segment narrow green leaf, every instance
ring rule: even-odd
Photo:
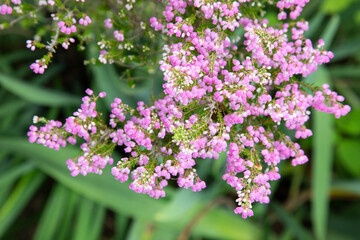
[[[320,5],[322,1],[323,0],[312,0],[308,2],[302,12],[301,15],[304,19],[308,19],[315,14],[319,12],[318,10]]]
[[[333,231],[329,231],[329,236],[327,240],[340,240],[338,239],[345,240],[356,240],[358,237],[358,232],[356,236],[349,236],[345,233],[341,233]],[[359,226],[358,224],[356,227]]]
[[[1,58],[0,62],[2,63],[2,61],[9,63],[11,63],[15,61],[30,59],[32,59],[34,58],[33,54],[32,54],[27,50],[29,49],[23,50],[25,49],[20,49],[22,50],[13,51],[7,54],[2,55]]]
[[[261,229],[252,223],[251,220],[245,220],[228,209],[226,210],[222,208],[215,208],[208,212],[204,218],[193,228],[192,234],[199,236],[207,236],[211,238],[217,239],[250,240],[260,239],[262,234],[261,233]],[[199,209],[203,209],[204,205],[202,203]],[[191,221],[188,218],[187,221]]]
[[[16,74],[19,72],[15,71],[14,71],[11,65],[14,61],[23,61],[27,59],[32,59],[35,57],[34,54],[29,53],[29,51],[27,50],[22,50],[24,49],[16,51],[11,51],[10,53],[6,54],[2,54],[0,58],[0,69],[3,73]],[[30,68],[28,67],[27,67],[28,69]]]
[[[45,178],[45,176],[38,172],[32,172],[32,173],[25,175],[18,183],[8,199],[5,203],[0,210],[0,238],[2,237],[8,228],[14,221],[26,205]]]
[[[145,221],[143,220],[137,219],[132,222],[127,238],[125,239],[128,240],[144,240],[151,239],[151,232],[149,228],[149,224]]]
[[[76,227],[75,227],[72,239],[76,240],[87,239],[86,237],[88,236],[88,232],[92,226],[90,225],[91,221],[92,213],[94,207],[97,207],[94,205],[96,204],[91,201],[87,199],[83,198],[79,203],[79,208],[77,214],[77,220],[75,224]]]
[[[294,239],[294,236],[293,231],[292,231],[288,228],[286,229],[284,230],[286,231],[282,231],[284,232],[280,235],[279,240],[290,240]]]
[[[327,50],[329,50],[335,36],[337,32],[337,30],[340,24],[340,16],[338,15],[333,15],[328,23],[325,28],[324,31],[321,36],[321,39],[323,39],[325,43],[324,49]]]
[[[317,12],[317,13],[309,22],[309,30],[303,34],[307,38],[314,38],[315,34],[318,33],[325,18],[325,14],[321,12]]]
[[[312,221],[316,238],[320,240],[326,239],[326,235],[328,222],[329,202],[328,198],[330,189],[331,172],[333,161],[333,151],[334,129],[334,117],[326,113],[315,111],[312,116],[313,122],[313,152],[311,162],[312,160],[312,193],[313,195],[311,213]],[[330,82],[329,75],[325,68],[318,68],[320,69],[309,77],[311,79],[316,79],[316,84],[319,85]]]
[[[346,40],[343,44],[335,46],[337,47],[333,49],[334,57],[331,62],[340,61],[359,52],[360,48],[360,43],[359,45],[360,40],[360,36],[356,38],[350,40]]]
[[[66,93],[61,92],[52,90],[47,90],[24,82],[11,76],[5,75],[0,72],[0,84],[9,91],[21,98],[30,102],[41,105],[48,106],[61,106],[71,104],[79,104],[81,101],[81,99]]]
[[[339,240],[337,239],[345,240],[349,239],[350,240],[358,239],[359,237],[359,228],[360,224],[359,211],[359,204],[354,204],[355,209],[347,208],[352,212],[337,214],[333,213],[330,218],[329,222],[330,222],[331,231],[329,231],[329,234],[337,236],[338,238],[333,237],[332,240]]]
[[[69,193],[66,206],[63,210],[64,212],[64,216],[60,225],[59,224],[59,229],[62,229],[61,230],[57,236],[57,240],[66,240],[70,239],[73,233],[75,216],[74,216],[77,212],[77,205],[79,201],[80,197],[79,194],[69,190]]]
[[[353,65],[340,65],[342,66],[328,68],[332,78],[340,78],[342,79],[347,78],[353,78],[356,80],[360,78],[360,70],[359,66]],[[336,54],[335,56],[337,56]]]
[[[129,218],[127,218],[127,217],[117,213],[115,216],[115,235],[113,238],[114,240],[118,240],[125,239],[125,235],[127,230],[127,226],[129,222]]]
[[[173,229],[169,229],[169,228],[165,226],[159,225],[154,231],[154,232],[151,239],[154,240],[164,239],[169,240],[173,240],[178,239],[179,233],[178,231],[174,231]]]
[[[360,163],[359,159],[360,153],[360,140],[350,139],[343,139],[342,141],[338,143],[337,155],[340,163],[350,174],[356,177],[360,177]]]
[[[345,180],[339,180],[334,182],[331,187],[332,190],[341,191],[346,191],[353,194],[360,196],[360,179],[356,180],[351,180],[353,181]]]
[[[14,182],[9,183],[6,185],[2,185],[4,186],[0,187],[0,207],[7,201],[8,197],[9,196],[13,186],[15,184],[15,180]]]
[[[321,9],[323,12],[328,14],[339,13],[343,11],[351,5],[354,1],[355,0],[340,0],[342,1],[336,0],[325,0],[327,1],[322,1]]]
[[[1,151],[0,154],[0,164],[4,161],[5,161],[8,154],[8,152],[6,151]]]
[[[215,161],[213,162],[211,172],[213,176],[219,179],[221,179],[221,175],[219,173],[224,169],[226,162],[227,156],[227,152],[223,151],[225,152],[223,152],[219,154],[219,158]]]
[[[13,101],[6,103],[2,103],[2,106],[0,108],[0,117],[5,117],[12,113],[17,112],[21,109],[26,106],[26,103],[23,101]]]
[[[47,202],[44,210],[35,233],[34,240],[50,239],[55,239],[56,234],[60,232],[58,228],[59,224],[63,217],[64,210],[66,207],[67,200],[69,192],[65,187],[60,184],[56,184],[53,189]]]
[[[121,98],[124,103],[128,104],[133,107],[137,107],[137,101],[141,100],[145,102],[149,102],[149,90],[151,87],[152,81],[144,81],[144,84],[135,88],[130,88],[125,81],[121,79],[117,73],[114,65],[106,64],[108,65],[91,65],[90,67],[94,75],[94,79],[97,87],[100,91],[104,91],[107,93],[107,97],[104,99],[108,107],[113,102],[114,98]],[[88,54],[92,57],[96,56],[96,48],[93,46],[88,49],[90,49]]]
[[[90,224],[91,228],[88,232],[88,236],[86,239],[92,240],[91,239],[95,240],[100,239],[100,235],[101,235],[104,224],[105,217],[106,211],[105,207],[101,205],[97,204],[95,208],[93,208],[93,212],[91,220],[92,220]]]
[[[286,227],[288,229],[295,235],[297,239],[302,240],[311,240],[312,238],[310,234],[302,227],[300,223],[299,223],[288,213],[278,204],[274,202],[272,202],[271,206],[279,218]]]
[[[75,231],[72,239],[77,240],[81,240],[85,239],[90,240],[94,240],[99,239],[103,224],[105,215],[105,208],[102,206],[88,199],[83,198],[80,202],[79,210],[77,214],[77,219]]]
[[[34,164],[26,162],[26,163],[19,165],[12,167],[14,168],[9,169],[4,173],[0,175],[0,188],[14,181],[18,178],[24,175],[30,171],[34,169]]]
[[[11,128],[14,127],[14,124],[12,123],[16,122],[16,117],[18,116],[16,112],[14,112],[10,111],[9,114],[0,121],[0,131],[2,132],[6,132],[13,129]]]
[[[356,135],[360,135],[360,109],[355,109],[357,110],[352,110],[349,114],[345,116],[340,118],[335,121],[337,126],[341,131],[342,132],[346,134],[356,136]]]
[[[338,93],[346,97],[346,101],[351,107],[353,112],[354,109],[360,109],[360,96],[353,90],[355,90],[349,83],[349,85],[347,84],[343,81],[337,81],[336,78],[334,84],[338,92]]]
[[[165,206],[161,211],[156,214],[155,218],[162,222],[175,221],[179,222],[183,219],[192,219],[195,215],[197,213],[198,207],[197,205],[201,196],[200,194],[195,194],[188,189],[181,189],[176,192],[170,203]],[[187,215],[192,215],[187,218],[185,216]]]

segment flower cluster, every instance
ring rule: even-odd
[[[31,126],[28,133],[29,141],[38,143],[53,149],[57,150],[61,147],[65,147],[67,142],[73,145],[77,142],[76,138],[80,138],[85,142],[81,144],[82,155],[74,159],[70,159],[66,161],[67,164],[72,176],[75,176],[79,174],[85,175],[88,173],[96,173],[100,174],[107,164],[113,164],[113,160],[110,156],[113,146],[108,146],[106,143],[106,137],[109,133],[103,123],[96,109],[96,101],[99,97],[102,98],[107,95],[102,91],[98,96],[94,96],[92,91],[89,89],[85,92],[89,95],[82,98],[83,103],[79,109],[74,114],[74,116],[67,118],[65,124],[53,120],[47,121],[44,119],[36,117],[34,119],[34,123],[41,122],[45,122],[46,124],[38,129],[37,127]]]
[[[69,159],[67,163],[72,175],[92,173],[100,174],[107,164],[113,164],[111,153],[117,145],[123,147],[126,155],[110,170],[117,181],[124,182],[131,178],[130,188],[136,192],[143,193],[155,198],[165,197],[164,188],[175,178],[179,187],[190,188],[194,191],[200,191],[207,186],[197,172],[196,163],[202,159],[218,159],[221,152],[227,151],[226,170],[222,177],[237,193],[235,213],[245,218],[253,215],[252,206],[254,202],[269,203],[270,182],[280,178],[278,166],[281,160],[291,159],[292,165],[304,164],[308,159],[299,145],[279,130],[278,126],[282,124],[287,128],[295,131],[295,138],[307,138],[313,134],[305,125],[309,118],[311,108],[341,117],[350,111],[350,107],[342,104],[345,98],[330,90],[327,84],[317,88],[299,80],[315,71],[319,65],[329,62],[333,54],[323,49],[322,39],[316,47],[303,35],[308,29],[308,22],[296,20],[307,0],[292,1],[282,0],[273,3],[280,9],[279,20],[285,19],[289,10],[291,22],[272,26],[258,14],[270,1],[262,1],[256,6],[249,0],[230,1],[180,0],[169,0],[165,8],[163,18],[150,18],[150,26],[166,35],[172,41],[164,46],[160,68],[164,77],[164,97],[157,100],[150,107],[139,101],[136,108],[130,107],[117,98],[112,102],[108,125],[96,108],[96,99],[106,97],[104,92],[95,97],[89,88],[80,109],[63,124],[51,120],[42,128],[30,127],[29,138],[31,142],[36,142],[55,149],[68,143],[75,144],[78,138],[82,139],[81,153],[76,159]],[[123,30],[116,30],[112,32],[118,44],[125,39]],[[107,51],[101,50],[101,62],[110,62]],[[239,39],[234,37],[235,31],[240,28],[245,32]],[[112,20],[108,18],[104,21],[106,28],[113,28]],[[107,41],[99,43],[101,49],[107,48]],[[133,2],[127,1],[130,7]]]

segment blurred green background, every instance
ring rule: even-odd
[[[138,100],[149,102],[151,96],[160,94],[162,77],[159,71],[148,73],[146,69],[133,70],[131,79],[113,65],[97,66],[83,64],[84,59],[92,57],[92,51],[78,52],[74,46],[68,51],[58,51],[54,61],[44,75],[34,75],[28,65],[39,56],[25,48],[25,41],[32,38],[33,32],[14,27],[5,31],[0,31],[0,239],[124,239],[128,240],[151,239],[250,239],[335,239],[359,239],[360,231],[360,0],[311,0],[301,15],[310,22],[310,30],[306,36],[315,41],[323,37],[327,49],[335,53],[334,59],[305,80],[317,85],[327,82],[339,93],[345,97],[352,110],[348,116],[339,119],[313,111],[309,125],[313,131],[313,137],[299,142],[311,160],[303,166],[292,167],[289,161],[283,162],[280,167],[282,178],[273,184],[271,201],[269,205],[254,204],[255,217],[245,220],[233,213],[236,195],[220,178],[224,168],[225,154],[217,161],[201,161],[199,169],[208,186],[205,191],[199,193],[167,187],[167,198],[157,200],[135,193],[128,189],[128,184],[119,184],[106,170],[103,176],[71,177],[64,162],[78,153],[77,147],[69,147],[58,152],[27,142],[26,133],[34,114],[51,119],[64,119],[77,109],[84,91],[88,86],[97,91],[106,91],[109,97],[105,101],[103,108],[111,102],[114,97],[119,97],[132,106]],[[277,15],[268,14],[270,20]]]

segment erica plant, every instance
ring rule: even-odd
[[[221,0],[170,0],[159,3],[163,8],[163,15],[155,16],[146,22],[138,21],[137,27],[146,40],[143,45],[130,29],[133,23],[128,17],[135,13],[137,5],[135,0],[117,2],[110,1],[117,14],[87,12],[90,1],[68,1],[67,5],[59,1],[38,1],[40,7],[46,7],[52,13],[50,19],[53,35],[49,43],[31,40],[26,43],[29,49],[44,48],[49,52],[29,67],[36,73],[43,74],[58,46],[65,48],[77,41],[82,45],[94,39],[98,40],[99,56],[96,62],[107,63],[133,63],[135,58],[142,59],[142,64],[149,64],[144,56],[151,53],[150,49],[161,35],[166,41],[159,67],[163,74],[163,96],[148,106],[139,101],[135,109],[122,102],[121,97],[114,99],[109,117],[96,109],[97,101],[106,96],[105,91],[95,95],[89,88],[79,109],[63,123],[34,116],[34,122],[43,126],[30,126],[29,140],[56,150],[68,144],[80,143],[81,154],[66,161],[72,176],[90,173],[101,174],[106,165],[112,165],[111,172],[116,180],[123,182],[131,180],[130,188],[136,192],[143,193],[155,198],[165,197],[164,187],[175,178],[179,187],[190,188],[194,191],[200,191],[207,186],[197,173],[197,163],[209,159],[218,159],[220,153],[227,152],[226,170],[222,177],[237,193],[237,208],[233,211],[245,218],[253,215],[252,206],[254,202],[269,203],[270,182],[280,178],[278,164],[283,160],[290,159],[293,166],[306,163],[308,159],[299,145],[278,128],[280,124],[295,132],[295,138],[309,138],[313,132],[304,125],[309,119],[311,109],[332,114],[337,118],[350,112],[350,106],[341,104],[345,98],[330,90],[326,84],[321,87],[312,86],[301,79],[317,70],[319,65],[329,62],[333,56],[332,52],[324,50],[324,41],[320,39],[316,44],[303,36],[309,27],[306,21],[298,18],[308,0],[241,0],[235,1]],[[24,4],[19,1],[6,1],[1,7],[1,14],[12,14],[11,8],[17,9],[16,14],[20,15],[32,11],[39,11],[39,7]],[[96,21],[102,23],[106,35],[91,38],[85,30]],[[279,21],[271,25],[265,15],[269,9],[276,9]],[[117,146],[123,146],[126,156],[120,159],[112,159],[112,153]]]

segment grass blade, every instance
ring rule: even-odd
[[[326,239],[326,235],[328,222],[329,208],[329,197],[331,174],[333,159],[334,126],[334,117],[326,113],[315,111],[312,116],[313,122],[313,152],[311,162],[312,160],[312,193],[313,197],[312,202],[311,214],[314,232],[317,239],[321,240]],[[319,68],[319,70],[310,76],[311,79],[316,79],[316,85],[320,85],[330,82],[330,78],[328,73],[325,68]]]
[[[105,215],[105,208],[102,206],[88,199],[84,199],[80,203],[79,210],[77,214],[77,219],[75,231],[72,239],[77,240],[84,240],[82,239],[90,240],[94,240],[99,239],[102,228]]]
[[[26,163],[19,165],[16,166],[10,169],[6,170],[6,172],[1,175],[0,178],[0,188],[1,188],[16,180],[16,179],[34,169],[34,164],[26,162]]]
[[[309,23],[309,31],[305,32],[304,35],[307,38],[314,38],[315,34],[320,31],[318,30],[320,29],[323,22],[325,18],[325,14],[320,12],[318,12],[311,20]]]
[[[333,50],[334,56],[334,57],[332,60],[332,62],[344,60],[350,56],[354,55],[355,53],[359,52],[360,48],[360,43],[359,45],[360,39],[360,37],[356,37],[356,38],[350,40],[346,40],[344,44],[339,45]]]
[[[10,114],[18,112],[21,109],[26,106],[26,103],[23,101],[13,101],[3,104],[2,105],[0,108],[0,117],[5,117],[9,115]]]
[[[273,202],[272,204],[272,208],[275,212],[279,218],[283,223],[286,227],[288,229],[300,240],[311,240],[312,238],[311,236],[298,222],[277,203]]]
[[[128,235],[126,239],[127,240],[143,240],[150,239],[152,233],[151,229],[146,221],[140,219],[136,219],[132,224]]]
[[[113,238],[114,240],[118,240],[125,239],[126,232],[128,223],[129,223],[129,218],[126,217],[120,214],[116,214],[115,217],[115,235]]]
[[[195,194],[188,189],[182,189],[177,191],[175,195],[172,199],[170,203],[165,206],[161,211],[156,214],[155,218],[160,221],[166,222],[171,221],[181,221],[182,219],[186,219],[184,216],[191,214],[192,216],[188,218],[192,219],[196,213],[197,206],[196,206],[199,201],[200,194]]]
[[[336,14],[332,16],[323,33],[321,36],[321,40],[322,38],[326,44],[325,44],[324,48],[325,50],[329,50],[334,38],[338,28],[340,24],[340,16]]]
[[[17,96],[32,103],[33,103],[45,106],[62,106],[70,104],[80,104],[81,100],[80,98],[73,96],[69,94],[57,91],[44,89],[24,82],[11,76],[5,75],[0,72],[0,83],[3,87]]]
[[[133,107],[137,107],[137,101],[141,100],[148,104],[149,100],[149,90],[151,87],[152,82],[149,80],[144,81],[142,85],[135,88],[130,88],[125,81],[120,78],[115,69],[113,65],[108,64],[106,65],[91,65],[90,67],[94,75],[94,80],[99,91],[105,91],[107,94],[107,98],[104,99],[108,107],[116,97],[121,98],[123,102]],[[89,48],[88,54],[92,57],[96,56],[95,55],[96,48],[94,46]]]
[[[347,180],[335,181],[332,185],[331,189],[334,191],[344,191],[360,196],[360,179],[356,180],[350,181]]]
[[[35,233],[35,240],[51,239],[55,239],[56,234],[60,232],[58,228],[59,224],[63,217],[64,210],[66,207],[69,191],[65,187],[60,184],[56,184],[53,188],[54,188],[51,193],[41,217],[39,224]]]
[[[74,221],[74,214],[76,214],[76,210],[80,197],[78,194],[68,189],[69,192],[66,207],[64,211],[64,215],[62,223],[60,225],[59,229],[61,229],[60,233],[57,235],[57,239],[60,240],[67,240],[71,238],[73,231]]]
[[[14,221],[23,209],[45,178],[45,176],[38,172],[32,172],[21,178],[21,179],[10,196],[0,210],[0,239],[8,228]]]

